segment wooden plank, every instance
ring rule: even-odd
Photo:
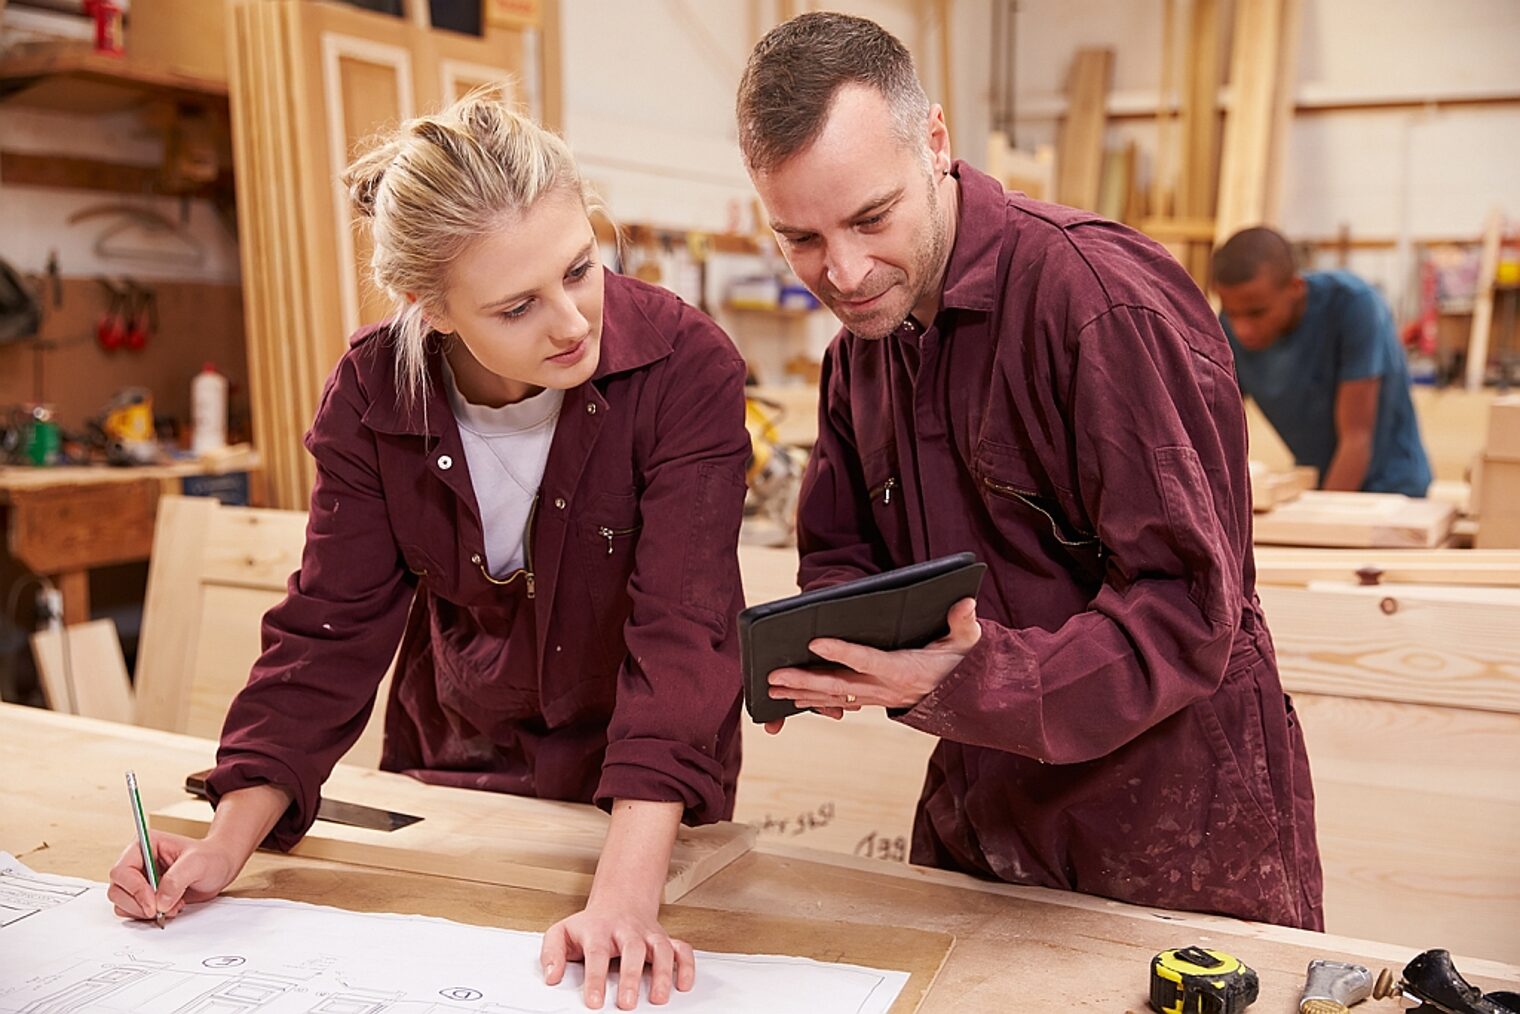
[[[1285,689],[1361,698],[1520,713],[1520,641],[1513,633],[1520,628],[1520,602],[1455,602],[1399,590],[1397,586],[1377,588],[1295,588],[1262,584],[1257,588],[1276,650]]]
[[[1162,17],[1162,45],[1160,61],[1161,74],[1156,115],[1156,143],[1154,151],[1149,208],[1149,214],[1161,219],[1169,218],[1174,212],[1173,202],[1175,195],[1175,129],[1176,117],[1174,91],[1176,75],[1176,0],[1163,0]]]
[[[1493,587],[1520,587],[1520,550],[1405,550],[1327,549],[1257,546],[1254,551],[1258,584],[1302,586],[1318,580],[1357,581],[1359,571],[1368,569],[1377,573],[1368,575],[1387,583],[1448,584]]]
[[[225,507],[212,513],[201,558],[200,580],[207,583],[285,593],[291,575],[300,567],[305,538],[307,515],[304,511]]]
[[[1295,112],[1300,48],[1302,44],[1304,0],[1279,0],[1281,11],[1280,43],[1273,106],[1272,139],[1266,168],[1262,220],[1271,223],[1280,222],[1292,128]]]
[[[1056,200],[1062,204],[1092,210],[1097,207],[1103,160],[1103,140],[1107,98],[1114,52],[1111,48],[1083,48],[1077,50],[1068,74],[1067,84],[1068,104],[1066,117],[1061,129],[1056,166],[1057,177]]]
[[[188,721],[189,687],[200,615],[199,579],[202,549],[211,518],[221,505],[209,498],[162,497],[155,529],[156,550],[150,558],[136,676],[138,723],[167,731],[183,731]]]
[[[1193,0],[1190,16],[1181,114],[1182,156],[1175,206],[1177,217],[1196,219],[1213,218],[1216,207],[1219,121],[1218,94],[1220,83],[1219,46],[1219,0]],[[1210,245],[1206,242],[1187,243],[1182,261],[1200,287],[1207,285]]]
[[[1457,513],[1452,505],[1390,494],[1308,490],[1292,501],[1254,518],[1254,539],[1258,544],[1366,548],[1432,548],[1445,542]]]
[[[334,798],[421,816],[423,821],[389,833],[319,821],[290,854],[485,883],[580,895],[588,893],[607,829],[608,817],[595,806],[428,785],[403,775],[339,765],[323,789]],[[747,826],[726,822],[698,828],[682,828],[678,833],[663,901],[671,904],[749,849],[755,832]],[[210,823],[211,807],[200,800],[187,800],[150,814],[151,827],[199,837]]]
[[[212,183],[170,184],[161,166],[146,166],[51,154],[43,155],[28,152],[0,150],[0,177],[9,185],[88,190],[136,196],[153,193],[209,199],[218,198],[231,193],[233,188],[233,174],[225,171]]]
[[[1221,244],[1238,230],[1267,222],[1269,184],[1281,175],[1272,168],[1285,149],[1284,140],[1273,133],[1282,125],[1281,112],[1282,72],[1296,65],[1297,26],[1287,23],[1297,17],[1287,9],[1291,0],[1239,0],[1235,10],[1230,81],[1230,108],[1225,120],[1214,243]]]
[[[1491,210],[1486,220],[1480,264],[1476,287],[1471,329],[1466,356],[1465,386],[1468,391],[1479,391],[1484,385],[1487,367],[1493,307],[1493,295],[1504,216],[1499,208]]]
[[[134,721],[134,704],[128,675],[114,620],[102,619],[32,634],[30,640],[45,701],[55,711],[115,722],[130,723]]]
[[[1295,499],[1305,491],[1313,489],[1318,477],[1317,470],[1310,467],[1299,467],[1286,471],[1274,471],[1262,461],[1250,460],[1249,466],[1252,489],[1252,504],[1254,512],[1264,512]]]
[[[1327,928],[1338,934],[1370,936],[1423,948],[1438,940],[1453,949],[1488,955],[1520,954],[1520,865],[1514,861],[1513,846],[1520,830],[1520,715],[1299,693],[1293,695],[1313,770],[1319,842],[1324,865]],[[1450,832],[1457,813],[1471,814],[1459,835]]]
[[[1485,455],[1480,464],[1481,481],[1479,489],[1477,547],[1484,550],[1512,548],[1520,548],[1520,458],[1502,458]]]

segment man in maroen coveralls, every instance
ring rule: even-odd
[[[792,268],[845,324],[823,363],[819,437],[804,480],[799,514],[800,582],[806,590],[964,550],[989,564],[980,599],[953,607],[947,637],[924,650],[889,653],[822,640],[814,648],[837,667],[772,673],[772,693],[839,717],[863,706],[885,706],[896,720],[938,738],[915,819],[911,860],[1010,882],[1073,890],[1144,904],[1318,928],[1323,920],[1309,768],[1297,719],[1280,686],[1272,645],[1255,592],[1244,413],[1225,336],[1198,288],[1159,245],[1091,214],[1006,194],[997,181],[952,158],[941,107],[929,105],[902,44],[869,20],[817,12],[781,24],[755,47],[739,90],[739,135],[746,163]]]

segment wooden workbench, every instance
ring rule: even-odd
[[[28,570],[51,580],[61,591],[65,624],[83,623],[90,618],[88,574],[94,568],[146,560],[150,554],[159,494],[178,492],[185,477],[259,471],[262,462],[258,453],[245,447],[202,459],[133,467],[87,466],[30,467],[0,466],[0,508],[5,516],[6,546],[10,555]]]
[[[1414,953],[1407,948],[1210,917],[1152,911],[1079,895],[981,882],[958,875],[776,846],[761,846],[709,880],[661,917],[698,948],[731,949],[749,921],[743,915],[880,925],[955,935],[955,944],[921,1010],[928,1012],[1039,1010],[1141,1011],[1148,958],[1163,948],[1198,943],[1229,950],[1257,969],[1263,984],[1256,1012],[1282,1014],[1294,1011],[1306,964],[1315,957],[1401,967]],[[149,810],[176,801],[184,774],[206,765],[215,749],[209,741],[0,704],[0,846],[36,870],[101,880],[131,836],[121,776],[124,768],[136,769]],[[232,890],[241,896],[275,896],[358,909],[432,914],[469,922],[538,930],[578,907],[577,898],[262,854],[255,856]],[[1459,970],[1486,989],[1517,988],[1520,967],[1458,957]]]

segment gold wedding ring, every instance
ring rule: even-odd
[[[851,693],[847,693],[845,697],[846,704],[854,704],[857,698],[855,694]]]

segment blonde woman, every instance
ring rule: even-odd
[[[230,709],[209,786],[218,810],[204,842],[155,833],[154,848],[168,868],[155,898],[132,848],[111,871],[111,899],[125,918],[171,917],[229,885],[260,842],[289,849],[313,823],[323,779],[361,732],[399,641],[381,766],[433,783],[595,804],[612,816],[587,906],[545,933],[541,959],[547,982],[559,984],[569,961],[585,961],[585,1004],[601,1007],[611,959],[622,959],[617,1006],[635,1007],[647,963],[653,1004],[693,985],[692,949],[660,928],[657,911],[677,827],[730,817],[739,760],[739,678],[734,618],[742,603],[735,549],[745,490],[744,363],[716,325],[669,293],[605,270],[589,217],[595,207],[562,140],[512,111],[496,93],[475,93],[440,114],[411,121],[349,168],[345,183],[373,239],[373,278],[397,303],[394,319],[358,332],[329,380],[306,443],[318,467],[304,554],[285,601],[265,617],[265,650]]]

